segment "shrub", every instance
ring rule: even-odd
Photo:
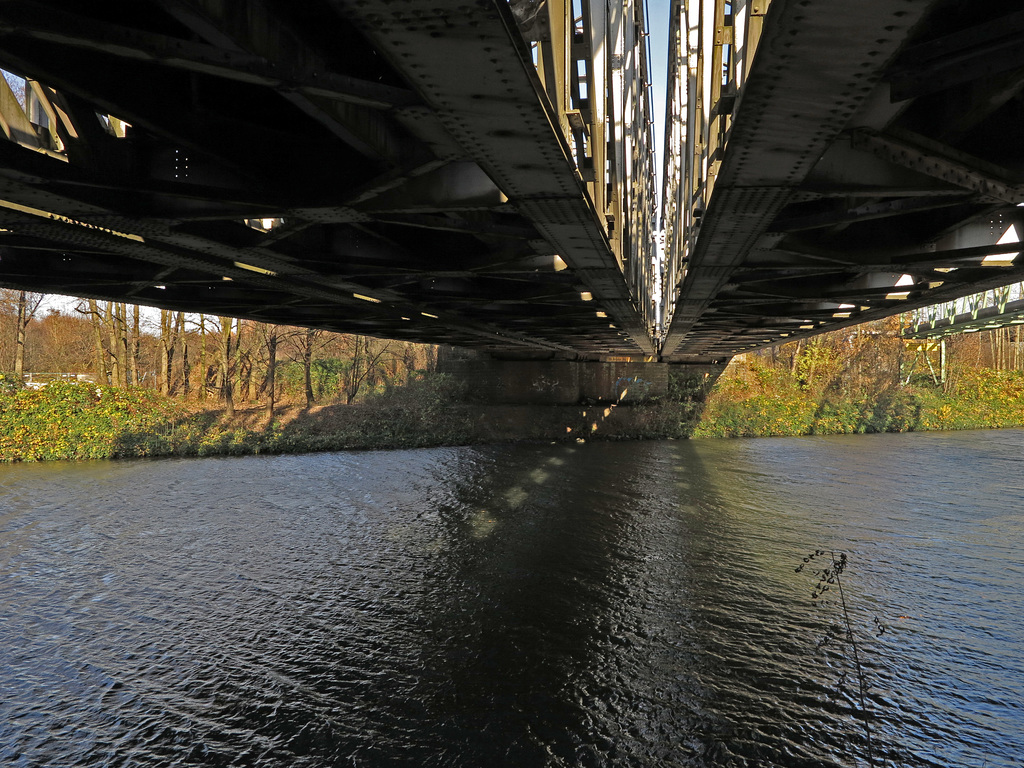
[[[826,400],[819,403],[810,428],[810,433],[819,435],[846,434],[865,431],[862,410],[859,403],[848,400],[840,400],[836,402]]]
[[[84,383],[57,381],[39,389],[0,389],[0,460],[26,460],[72,459],[159,455],[169,452],[173,445],[175,424],[185,413],[179,405],[149,390],[139,389],[124,390]]]
[[[830,388],[817,395],[799,385],[797,381],[776,371],[767,374],[756,365],[748,367],[719,382],[713,390],[700,424],[694,432],[694,437],[719,437],[856,433],[993,428],[1024,425],[1024,372],[975,369],[957,372],[956,385],[945,391],[933,385],[891,386],[881,391],[866,389],[851,394],[840,387]]]
[[[392,387],[371,396],[360,413],[360,433],[368,440],[368,447],[383,446],[418,447],[416,446],[457,443],[465,439],[469,432],[468,420],[451,409],[452,404],[465,400],[466,384],[442,373],[419,378],[402,387]]]
[[[705,411],[701,422],[694,432],[694,437],[739,437],[792,436],[809,434],[816,408],[814,401],[801,393],[792,390],[774,395],[758,394],[741,401],[721,401],[713,395]]]

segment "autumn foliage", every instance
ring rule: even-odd
[[[1021,363],[1021,356],[1012,354],[1017,336],[982,333],[949,338],[943,361],[937,347],[905,342],[898,334],[897,319],[828,334],[735,358],[711,393],[694,437],[787,436],[1007,427],[1024,425],[1024,371],[1012,366]]]

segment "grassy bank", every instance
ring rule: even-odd
[[[925,383],[856,390],[837,388],[816,391],[801,384],[800,380],[778,370],[754,368],[741,375],[725,375],[711,393],[699,424],[693,432],[693,437],[758,437],[998,428],[1024,425],[1024,372],[980,369],[960,372],[954,383],[945,387]]]
[[[208,408],[159,395],[151,390],[112,388],[83,383],[57,382],[36,390],[0,385],[0,462],[175,456],[243,455],[263,453],[293,453],[349,449],[403,448],[528,440],[628,439],[685,436],[691,429],[694,405],[666,402],[639,407],[474,405],[463,402],[463,389],[446,376],[436,375],[376,394],[360,404],[306,407],[285,404],[268,424],[264,408],[240,409],[229,419],[220,408]]]
[[[754,367],[724,375],[703,406],[669,400],[633,406],[481,406],[462,403],[462,390],[447,377],[435,376],[385,391],[358,405],[282,406],[269,423],[262,408],[241,409],[230,419],[218,408],[206,408],[162,396],[150,390],[101,387],[85,383],[56,382],[36,391],[0,383],[0,462],[175,456],[237,455],[354,449],[403,448],[525,440],[650,439],[662,438],[787,436],[1009,427],[1024,425],[1024,372],[979,370],[959,374],[955,387],[895,386],[877,392],[830,389],[815,392],[781,371]]]
[[[204,408],[162,396],[150,390],[103,387],[85,383],[57,382],[38,390],[0,386],[0,462],[167,456],[199,456],[272,452],[298,452],[355,448],[411,447],[462,443],[468,439],[470,421],[466,415],[455,413],[447,406],[454,396],[451,383],[440,376],[381,394],[370,403],[354,406],[330,406],[308,409],[287,405],[268,423],[262,409],[241,410],[228,419],[221,410]]]

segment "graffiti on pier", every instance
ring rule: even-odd
[[[652,386],[651,382],[635,375],[633,376],[621,376],[616,380],[614,393],[616,402],[622,402],[628,400],[644,400],[649,396]]]
[[[542,375],[534,379],[531,386],[534,391],[542,393],[552,393],[559,385],[558,380]]]

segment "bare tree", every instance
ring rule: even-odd
[[[103,338],[103,317],[97,303],[94,299],[87,299],[86,304],[87,310],[80,303],[76,309],[79,313],[88,315],[92,328],[95,373],[98,383],[110,385],[110,380],[107,367],[107,353]]]
[[[266,335],[266,346],[267,358],[265,388],[267,400],[266,405],[266,412],[268,423],[273,419],[276,401],[276,375],[277,349],[279,337],[279,325],[265,325]]]
[[[190,391],[190,368],[188,358],[188,349],[187,338],[185,330],[185,317],[184,313],[179,311],[176,315],[175,320],[175,335],[179,348],[179,358],[180,362],[182,394],[187,397]]]
[[[110,366],[110,383],[115,386],[121,386],[124,380],[121,375],[121,369],[119,353],[120,346],[119,319],[117,309],[117,305],[112,302],[106,302],[106,327],[108,335],[108,350]]]
[[[20,379],[24,374],[26,329],[45,298],[44,294],[17,291],[17,300],[16,337],[15,344],[14,373]]]
[[[329,343],[329,337],[322,329],[307,328],[294,331],[290,336],[295,342],[287,348],[292,361],[301,364],[303,372],[303,384],[305,407],[310,408],[314,404],[315,398],[312,373],[314,357],[317,352]]]
[[[28,346],[34,368],[41,371],[80,372],[92,369],[92,346],[91,325],[86,318],[62,313],[59,309],[50,308],[45,316],[37,318],[30,328],[28,336]]]
[[[131,339],[128,345],[127,355],[128,375],[130,386],[136,386],[140,385],[139,370],[140,340],[140,307],[136,304],[132,306],[132,318]]]
[[[375,378],[383,358],[391,349],[392,342],[378,342],[374,345],[369,337],[356,335],[352,337],[353,341],[353,347],[352,360],[346,380],[346,404],[351,404],[357,395],[364,383]]]
[[[160,310],[160,392],[168,397],[172,392],[172,380],[176,341],[174,319],[174,313],[167,310]]]
[[[236,392],[241,400],[248,400],[251,388],[252,362],[250,353],[244,343],[248,342],[248,335],[244,333],[247,324],[239,318],[236,324],[235,353],[235,366]]]
[[[314,395],[312,383],[312,363],[314,346],[317,338],[323,334],[323,331],[319,329],[307,328],[303,334],[301,346],[303,371],[303,378],[305,401],[306,408],[312,407],[314,400]]]
[[[221,367],[219,377],[221,384],[221,392],[225,407],[225,415],[231,419],[235,414],[232,381],[232,355],[231,338],[232,318],[221,316],[220,321],[221,326],[220,335],[220,345]]]
[[[199,355],[199,367],[200,377],[198,394],[201,401],[206,400],[207,390],[207,380],[208,376],[207,359],[206,318],[204,314],[199,314],[199,321],[200,346]]]

